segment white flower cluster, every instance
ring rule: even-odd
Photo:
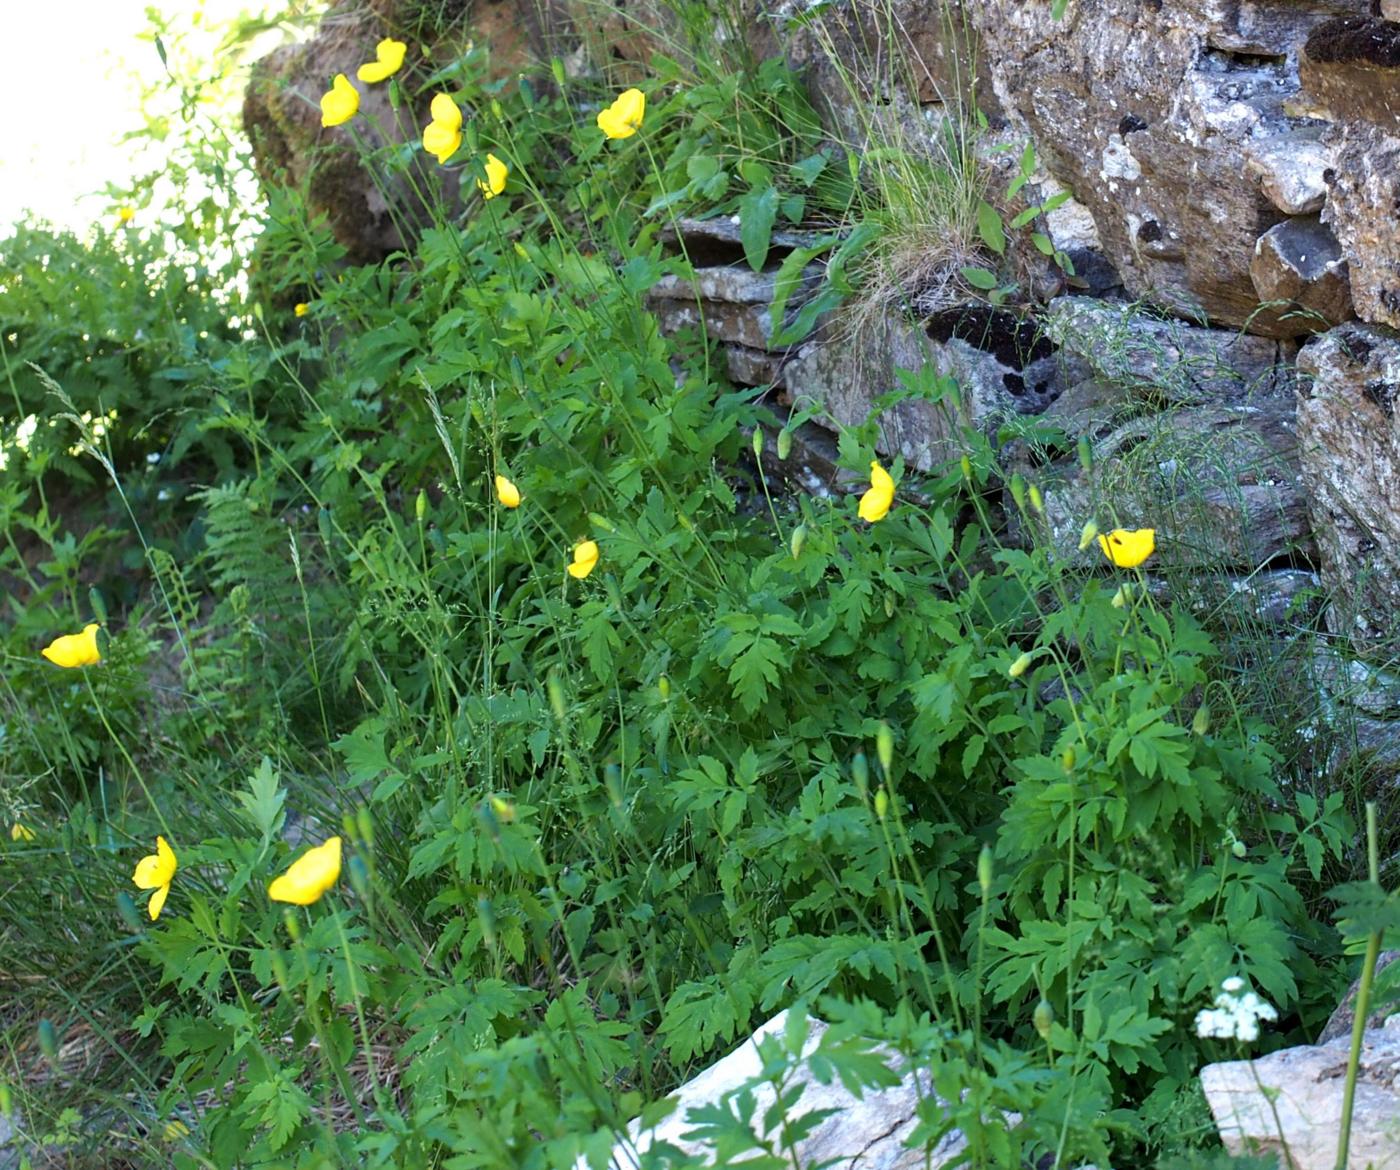
[[[1220,993],[1214,1000],[1214,1008],[1198,1011],[1195,1022],[1197,1036],[1204,1038],[1233,1039],[1248,1043],[1256,1041],[1260,1034],[1259,1021],[1277,1021],[1278,1013],[1275,1008],[1252,991],[1244,991],[1245,981],[1236,975],[1223,980]]]

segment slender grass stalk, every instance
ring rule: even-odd
[[[1382,939],[1381,932],[1369,933],[1356,999],[1343,1099],[1335,1170],[1347,1170],[1355,1099],[1355,1091],[1361,1052],[1369,1011],[1371,990]],[[1376,801],[1367,801],[1365,808],[1369,880],[1379,888],[1379,866],[1377,808]]]

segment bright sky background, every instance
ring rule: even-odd
[[[136,40],[146,27],[145,0],[13,0],[5,5],[5,35],[10,48],[0,81],[0,189],[0,235],[28,209],[63,226],[79,228],[108,207],[105,199],[81,208],[75,201],[110,180],[121,182],[130,177],[128,153],[115,143],[120,134],[139,126],[137,69],[161,70],[153,45]]]
[[[196,19],[211,53],[224,23],[245,9],[262,9],[269,0],[0,0],[5,12],[4,38],[10,48],[0,79],[0,217],[0,238],[29,210],[54,224],[78,230],[113,212],[114,202],[105,195],[91,196],[110,182],[123,186],[133,177],[133,147],[119,144],[120,136],[141,126],[140,89],[165,73],[152,42],[139,38],[151,28],[145,13],[149,2],[187,26]],[[267,49],[281,38],[273,33]]]

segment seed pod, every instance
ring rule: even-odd
[[[50,1020],[44,1018],[39,1021],[37,1028],[37,1039],[40,1050],[45,1059],[57,1070],[58,1064],[58,1048],[56,1032]]]
[[[752,436],[752,445],[753,453],[756,459],[760,458],[764,445],[764,433],[761,427],[756,427]]]
[[[417,495],[415,503],[415,513],[417,522],[421,524],[424,520],[426,516],[428,508],[428,498],[425,491],[420,489]]]
[[[367,806],[361,805],[357,811],[356,816],[356,826],[359,838],[366,846],[373,847],[374,829],[373,817]]]
[[[979,886],[984,897],[988,894],[992,882],[993,872],[993,855],[990,846],[984,845],[979,852],[977,867],[977,873]]]
[[[1242,859],[1246,857],[1248,853],[1248,847],[1243,841],[1236,839],[1231,846],[1231,853],[1238,859]]]
[[[119,914],[128,928],[134,932],[139,932],[144,928],[133,898],[125,891],[120,891],[116,896],[116,903]]]
[[[672,693],[672,687],[668,675],[662,674],[659,679],[657,685],[659,695],[663,702],[669,701]]]
[[[1079,438],[1077,449],[1078,459],[1082,469],[1086,473],[1091,471],[1093,463],[1092,447],[1088,438],[1085,434]]]
[[[894,739],[892,730],[887,723],[881,722],[877,730],[876,739],[877,757],[887,781],[891,775],[894,747]]]
[[[1024,478],[1017,472],[1011,477],[1009,488],[1014,502],[1018,510],[1023,511],[1025,507],[1025,493],[1026,487]]]
[[[299,943],[301,936],[301,925],[299,920],[289,907],[284,913],[283,919],[286,930],[293,943]]]
[[[546,690],[551,709],[557,722],[565,723],[566,711],[563,689],[555,669],[551,666],[546,679]]]
[[[883,787],[877,791],[874,800],[874,808],[878,819],[883,822],[887,817],[889,806],[889,797],[887,792]]]
[[[852,761],[851,770],[859,792],[863,795],[869,791],[869,772],[867,758],[863,752],[858,752]]]

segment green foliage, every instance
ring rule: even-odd
[[[0,474],[1,570],[15,581],[0,709],[6,813],[34,828],[35,840],[0,838],[0,861],[24,876],[5,897],[23,943],[0,979],[73,969],[71,982],[40,981],[34,1008],[69,1028],[91,1017],[142,1135],[182,1119],[163,1154],[178,1167],[358,1165],[547,1168],[606,1159],[614,1131],[780,1008],[795,1011],[760,1050],[761,1076],[791,1115],[809,1003],[829,1022],[809,1067],[854,1091],[889,1084],[891,1051],[929,1071],[913,1144],[964,1131],[972,1165],[1132,1160],[1171,1132],[1204,1049],[1190,1022],[1225,975],[1243,973],[1293,1021],[1311,1005],[1338,937],[1313,915],[1351,829],[1339,794],[1316,798],[1283,785],[1264,719],[1231,706],[1217,646],[1188,611],[1154,601],[1136,572],[1104,577],[1007,541],[984,501],[996,454],[971,432],[964,466],[919,474],[896,463],[901,499],[885,519],[866,525],[850,499],[783,495],[750,458],[753,431],[803,422],[724,382],[706,337],[663,337],[643,298],[661,276],[689,277],[690,263],[658,243],[660,213],[737,212],[746,263],[763,268],[778,228],[839,210],[839,151],[822,151],[797,80],[776,61],[686,86],[666,60],[639,137],[606,143],[582,109],[603,94],[494,84],[475,49],[435,79],[469,111],[464,190],[488,149],[512,168],[504,196],[437,207],[433,222],[382,264],[353,267],[297,191],[274,192],[258,245],[257,302],[217,281],[187,283],[146,238],[15,236],[16,273],[0,303],[17,411],[36,414],[35,442]],[[853,287],[846,270],[874,229],[835,221],[831,232],[778,265],[775,334],[792,342]],[[756,1140],[752,1090],[690,1117],[728,1155],[783,1166],[811,1117]],[[345,863],[334,890],[307,908],[271,903],[266,886],[312,843],[342,837]],[[180,858],[168,903],[155,924],[114,897],[159,832]],[[108,623],[103,664],[67,673],[36,658],[39,645],[92,615]],[[879,419],[839,432],[840,464],[868,475]],[[879,407],[957,394],[949,379],[907,374]],[[826,256],[826,289],[787,322],[798,271]],[[37,1093],[25,1108],[76,1142],[83,1119]],[[977,226],[992,253],[1010,247],[1000,216],[986,203]],[[390,147],[364,160],[381,174],[408,174],[405,152]],[[586,578],[565,573],[580,540],[601,550]],[[1346,921],[1373,923],[1378,908],[1348,893]],[[520,487],[518,509],[496,501],[498,473]]]

